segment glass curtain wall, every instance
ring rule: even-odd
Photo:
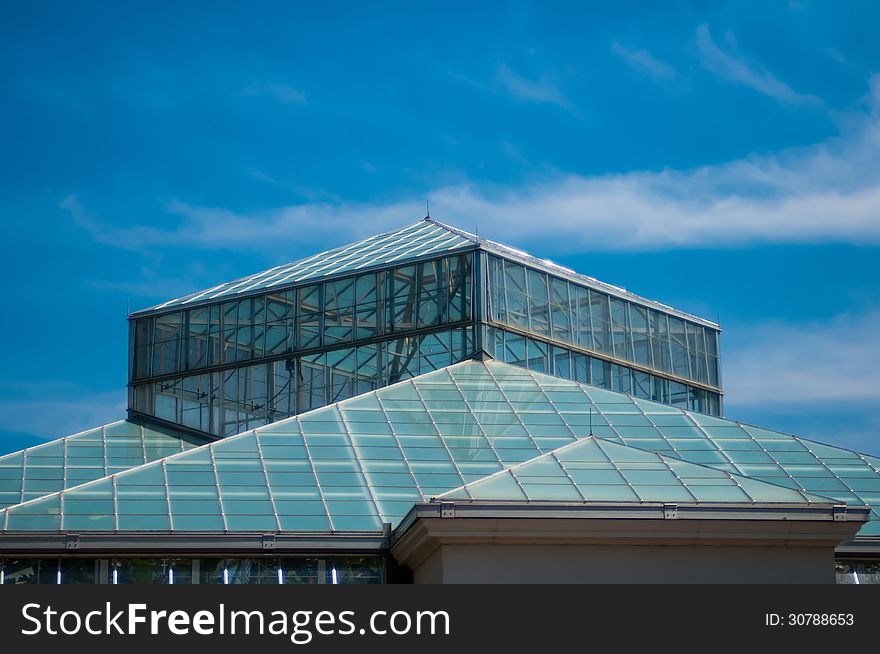
[[[226,302],[134,319],[134,358],[131,377],[133,382],[225,365],[281,356],[287,353],[332,347],[347,343],[469,320],[471,316],[472,288],[472,253],[467,253],[338,279]]]
[[[390,339],[382,342],[326,351],[280,360],[138,385],[134,394],[134,407],[137,411],[217,436],[228,436],[357,395],[456,363],[474,351],[474,328],[469,326],[454,329]]]
[[[636,370],[582,353],[497,328],[489,328],[489,348],[497,360],[539,372],[629,394],[637,397],[713,415],[720,415],[720,395],[704,389],[694,387],[645,372]]]
[[[473,351],[472,302],[473,253],[464,253],[231,301],[134,319],[131,407],[138,412],[218,436],[227,436],[460,361]]]
[[[537,336],[572,345],[685,379],[720,388],[717,330],[597,291],[496,256],[489,256],[489,316],[491,321],[533,333]]]

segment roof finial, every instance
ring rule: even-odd
[[[589,436],[592,437],[594,436],[593,431],[592,423],[593,413],[592,404],[589,409]]]
[[[429,198],[426,198],[426,218],[430,219],[430,211]]]

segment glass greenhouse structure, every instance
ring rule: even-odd
[[[574,516],[586,523],[700,524],[761,530],[761,543],[778,537],[779,524],[790,530],[784,541],[830,545],[829,574],[846,583],[880,582],[880,458],[723,418],[718,325],[426,218],[416,224],[136,312],[130,318],[128,419],[0,457],[0,583],[377,583],[412,579],[412,573],[394,552],[406,550],[419,521],[499,519],[531,520],[535,528]]]

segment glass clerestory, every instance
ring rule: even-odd
[[[496,256],[489,256],[490,310],[492,320],[508,326],[607,355],[648,368],[719,388],[717,329],[695,323],[588,288]]]
[[[473,253],[464,253],[236,300],[135,319],[132,406],[135,411],[218,436],[226,436],[337,401],[460,361],[474,351],[472,280]]]
[[[131,317],[130,408],[134,415],[147,416],[222,438],[449,365],[483,350],[500,360],[533,370],[715,415],[722,414],[717,327],[647,302],[639,302],[597,288],[537,268],[503,247],[428,220],[411,226],[154,307]]]

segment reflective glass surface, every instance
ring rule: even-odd
[[[772,503],[833,503],[830,499],[732,474],[722,470],[687,462],[593,437],[587,437],[531,460],[441,495],[439,499],[498,501],[640,502],[725,503],[767,502]]]
[[[472,326],[396,337],[380,342],[342,348],[265,363],[242,365],[231,369],[136,385],[134,395],[134,408],[141,413],[218,436],[229,436],[406,379],[451,365],[470,355],[474,350]]]
[[[223,531],[380,531],[384,522],[395,524],[418,502],[483,478],[589,435],[758,480],[860,506],[871,505],[874,518],[860,533],[878,534],[880,460],[847,450],[541,374],[502,363],[467,361],[119,474],[6,510],[3,529],[22,530]],[[664,486],[651,477],[640,482],[647,486]]]
[[[138,318],[134,322],[132,381],[137,381],[200,370],[281,357],[289,353],[326,348],[460,322],[471,318],[473,253],[464,253],[288,289],[274,290],[266,294]]]
[[[420,221],[404,228],[369,237],[361,241],[319,253],[298,261],[280,266],[151,307],[142,313],[232,297],[262,289],[274,289],[299,282],[382,265],[389,265],[405,260],[439,254],[473,246],[474,238],[431,221]]]
[[[519,262],[496,256],[489,256],[489,316],[492,321],[527,331],[537,336],[572,345],[720,389],[717,329],[629,301],[587,286],[528,267]],[[630,388],[619,388],[626,393]]]
[[[721,397],[719,393],[678,382],[612,362],[574,350],[546,343],[501,328],[489,327],[488,332],[488,343],[496,359],[532,370],[629,394],[634,396],[717,416],[721,415]]]
[[[163,432],[126,421],[120,421],[0,457],[0,508],[23,502],[90,481],[202,445],[208,441],[191,435]]]

